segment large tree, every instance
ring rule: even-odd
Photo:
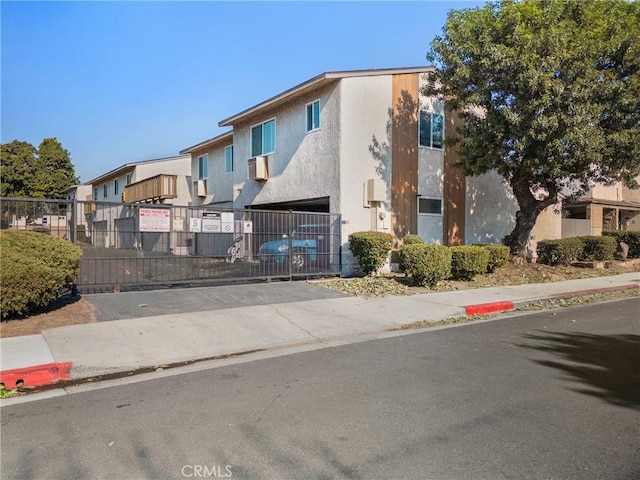
[[[15,140],[10,143],[1,145],[0,156],[2,166],[1,175],[2,179],[0,196],[6,197],[59,198],[64,198],[63,190],[79,182],[68,151],[64,149],[57,139],[53,137],[44,139],[36,150],[30,143]]]
[[[449,12],[443,34],[434,39],[427,57],[437,68],[435,86],[426,89],[426,93],[442,95],[451,111],[457,112],[464,121],[451,143],[458,144],[461,156],[460,166],[467,175],[479,175],[496,169],[510,185],[519,205],[514,231],[505,239],[514,255],[522,255],[538,215],[545,209],[557,203],[561,193],[583,194],[595,182],[610,184],[620,180],[630,187],[637,187],[636,178],[640,173],[640,3],[621,0],[589,1],[525,0],[519,2],[506,0],[487,4],[483,7]]]

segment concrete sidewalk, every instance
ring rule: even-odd
[[[1,356],[0,381],[11,389],[19,379],[27,386],[47,385],[62,380],[79,379],[191,361],[264,349],[305,344],[331,344],[346,338],[383,331],[420,320],[438,321],[450,317],[512,310],[516,306],[543,299],[581,295],[592,292],[640,287],[640,273],[630,273],[621,275],[559,282],[413,295],[366,298],[325,296],[319,286],[318,299],[285,303],[266,304],[193,312],[177,313],[54,328],[37,335],[0,339]]]

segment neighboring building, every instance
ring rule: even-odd
[[[391,232],[399,242],[407,233],[416,233],[426,242],[446,244],[500,241],[513,227],[515,203],[496,174],[468,180],[451,166],[458,160],[456,151],[445,147],[445,137],[458,118],[446,118],[442,102],[421,95],[432,67],[334,72],[324,73],[220,122],[219,127],[232,127],[231,131],[183,150],[191,155],[194,205],[215,205],[223,207],[341,213],[342,217],[342,244],[346,245],[350,232],[367,230]],[[343,248],[343,273],[350,273],[355,262],[347,248]]]
[[[63,192],[68,202],[68,209],[67,213],[69,228],[70,239],[75,243],[77,241],[89,241],[89,223],[91,220],[91,205],[84,202],[92,200],[92,188],[91,184],[84,184],[82,185],[75,185],[68,188]],[[73,206],[74,201],[76,205],[74,210]]]
[[[89,202],[84,204],[84,211],[88,216],[87,236],[93,245],[103,247],[132,248],[180,253],[185,250],[184,245],[176,243],[177,236],[164,232],[140,232],[140,213],[142,208],[151,213],[168,211],[166,206],[187,207],[191,200],[191,159],[189,154],[171,157],[128,163],[87,182],[93,187]],[[184,231],[184,218],[174,213],[174,218],[170,218],[169,222],[176,231]],[[128,204],[124,209],[122,203]]]
[[[565,205],[563,210],[562,229],[562,237],[569,237],[583,235],[598,235],[607,230],[631,230],[640,231],[640,189],[632,190],[618,182],[612,186],[596,185],[584,196]],[[636,180],[640,181],[640,177]]]

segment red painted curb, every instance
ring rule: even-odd
[[[70,370],[72,366],[71,362],[65,363],[53,363],[35,366],[2,371],[0,373],[0,383],[4,384],[5,388],[12,389],[16,388],[16,383],[20,382],[25,386],[40,386],[52,384],[62,380],[68,380],[70,377]]]
[[[514,309],[514,304],[510,301],[501,301],[499,302],[495,302],[480,304],[466,306],[464,307],[467,315],[472,315],[492,313],[505,311],[509,311]]]

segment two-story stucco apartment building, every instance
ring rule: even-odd
[[[421,93],[432,67],[330,72],[324,73],[219,122],[219,127],[230,127],[230,131],[180,151],[191,156],[193,205],[212,205],[223,207],[329,212],[342,214],[342,244],[347,244],[349,233],[365,230],[390,231],[399,242],[408,233],[418,234],[424,241],[445,244],[496,242],[512,230],[516,203],[498,175],[492,174],[467,179],[451,166],[457,161],[455,150],[445,146],[445,137],[453,132],[457,118],[447,116],[442,103]],[[348,249],[343,248],[343,272],[348,273],[353,262]]]

